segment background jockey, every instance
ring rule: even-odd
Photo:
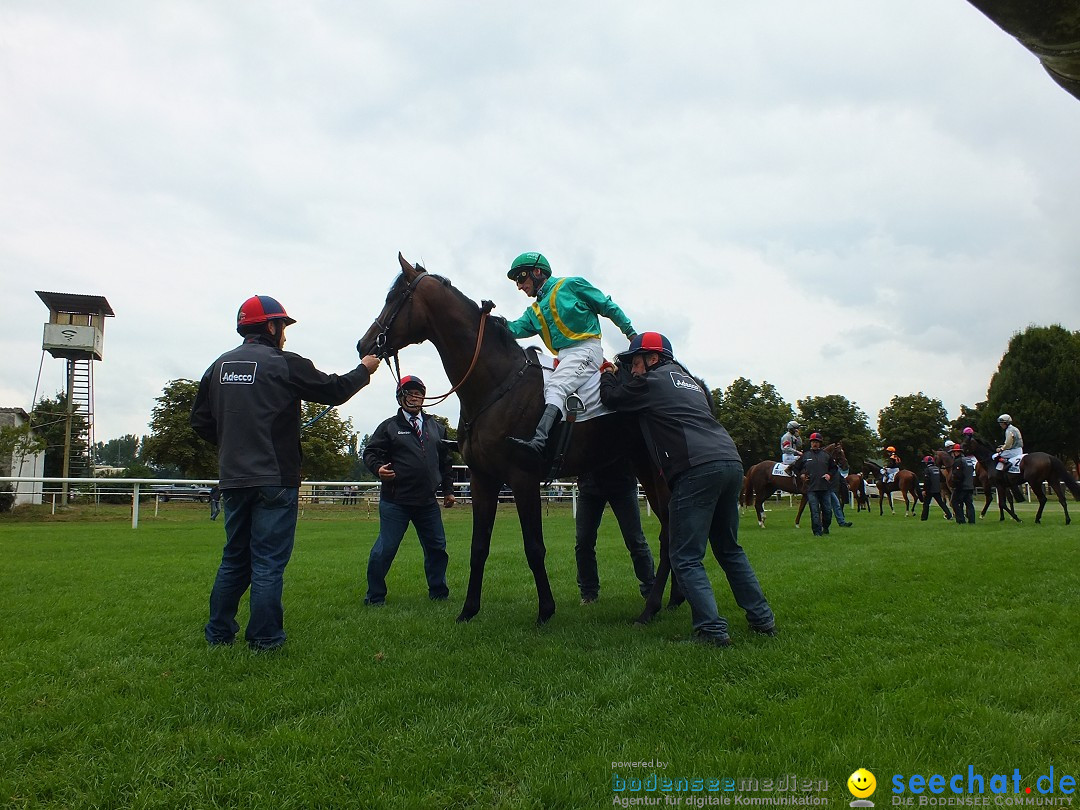
[[[894,446],[887,446],[885,449],[886,456],[882,473],[884,479],[888,482],[892,482],[901,465],[901,461]]]
[[[965,462],[974,470],[977,463],[977,459],[974,454],[963,449],[962,445],[955,445],[961,448]],[[969,426],[964,428],[962,432],[964,437],[964,442],[974,437],[974,429]]]
[[[782,464],[789,465],[795,461],[801,454],[801,447],[802,443],[799,434],[801,426],[797,421],[793,420],[788,422],[786,426],[787,430],[780,439],[781,455]]]
[[[612,299],[581,277],[552,278],[549,261],[539,252],[526,252],[515,258],[507,275],[523,293],[537,300],[519,319],[505,324],[516,339],[540,335],[548,349],[559,358],[558,366],[545,380],[545,408],[532,438],[527,440],[510,437],[512,442],[541,454],[552,429],[561,415],[566,397],[578,389],[590,376],[598,371],[603,360],[599,315],[603,315],[616,325],[630,341],[637,335],[629,319]]]
[[[1010,461],[1023,455],[1023,442],[1021,433],[1017,427],[1012,424],[1012,417],[1007,413],[999,416],[997,422],[1004,431],[1004,443],[997,448],[997,453],[994,457],[1001,462]],[[996,467],[1000,470],[1005,468],[1005,463],[999,463]]]

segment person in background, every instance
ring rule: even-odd
[[[963,447],[959,444],[954,444],[950,451],[953,459],[950,475],[950,484],[952,491],[952,504],[957,524],[975,524],[975,510],[973,501],[974,489],[974,467],[968,463],[963,454]]]
[[[577,581],[583,606],[594,602],[599,598],[599,578],[596,554],[597,536],[606,505],[610,505],[617,521],[639,582],[641,595],[645,597],[651,592],[655,577],[654,559],[642,528],[638,498],[638,482],[632,471],[621,461],[578,476],[575,555],[577,564]]]
[[[219,481],[224,506],[226,542],[210,598],[210,616],[203,632],[209,645],[232,645],[239,630],[236,616],[242,596],[250,588],[250,616],[244,635],[250,648],[263,651],[281,648],[287,637],[283,627],[283,575],[293,549],[298,512],[298,498],[301,475],[301,403],[305,401],[329,405],[342,405],[366,385],[381,361],[373,355],[364,356],[356,368],[341,376],[318,371],[309,359],[285,350],[285,328],[294,323],[277,300],[269,296],[254,296],[243,302],[236,316],[236,330],[243,338],[241,345],[218,357],[202,376],[189,421],[196,434],[218,447]]]
[[[838,470],[836,463],[823,449],[821,433],[814,432],[809,436],[810,448],[788,469],[794,476],[805,472],[807,480],[805,493],[810,507],[813,534],[817,536],[828,535],[831,522],[831,499]]]
[[[442,507],[454,507],[452,464],[443,425],[422,411],[426,386],[417,376],[401,377],[396,394],[399,409],[394,415],[380,424],[371,435],[363,453],[363,462],[381,481],[379,509],[380,525],[379,533],[369,555],[365,604],[371,606],[383,606],[387,593],[386,578],[410,523],[414,526],[423,551],[429,599],[446,600],[449,594],[446,576],[448,561],[445,533],[436,494],[440,487],[443,494]]]
[[[923,458],[924,467],[923,478],[923,506],[921,516],[921,521],[927,521],[929,513],[931,499],[936,500],[944,513],[945,519],[952,520],[952,515],[948,507],[944,502],[941,492],[942,486],[941,471],[932,455],[928,455]]]
[[[786,465],[792,464],[801,454],[802,441],[799,434],[801,426],[796,420],[790,420],[786,426],[786,432],[782,435],[780,440],[781,456],[781,462]]]
[[[220,511],[221,490],[218,484],[214,484],[211,489],[209,494],[210,508],[210,519],[215,521]]]
[[[1017,458],[1023,455],[1023,441],[1021,432],[1012,422],[1012,417],[1006,413],[1000,415],[997,420],[999,425],[1004,431],[1004,440],[993,457],[998,460],[997,470],[1007,469],[1012,459]]]
[[[830,491],[830,505],[839,527],[850,528],[853,524],[845,517],[844,506],[847,501],[850,492],[847,481],[849,470],[838,469],[834,485]]]

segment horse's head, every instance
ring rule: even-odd
[[[429,276],[422,266],[409,264],[399,252],[400,273],[387,294],[383,308],[371,326],[357,344],[357,351],[361,356],[374,354],[382,358],[390,356],[406,346],[427,340],[430,336],[430,325],[434,316],[431,303],[424,289],[430,285],[447,283],[438,276]]]
[[[842,441],[838,441],[833,444],[828,445],[824,448],[829,456],[834,460],[839,468],[845,470],[849,469],[847,460],[843,446]]]

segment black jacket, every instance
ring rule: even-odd
[[[645,442],[659,468],[670,486],[680,474],[693,467],[712,461],[723,460],[741,462],[736,446],[727,431],[715,419],[708,394],[695,378],[676,362],[662,362],[648,371],[645,375],[622,382],[612,373],[601,374],[600,396],[605,405],[617,411],[636,413]]]
[[[389,462],[396,475],[394,479],[382,482],[380,496],[391,503],[416,506],[429,504],[435,497],[437,490],[441,488],[443,495],[453,494],[453,479],[450,453],[445,443],[446,431],[442,424],[424,412],[422,426],[424,441],[420,442],[404,412],[400,408],[395,415],[381,423],[370,436],[363,453],[363,462],[377,478],[379,468]]]
[[[830,455],[822,448],[815,449],[811,447],[789,466],[789,473],[796,475],[802,472],[806,473],[808,477],[807,490],[812,492],[827,491],[835,484],[838,473],[838,468],[836,463]],[[831,477],[828,481],[823,477],[827,474]]]
[[[310,360],[278,348],[269,335],[247,336],[243,344],[218,358],[203,375],[189,421],[197,435],[218,446],[219,466],[219,485],[221,489],[263,486],[299,487],[301,478],[300,420],[302,400],[335,406],[346,401],[370,381],[370,373],[361,365],[344,375],[327,374],[316,369]]]
[[[954,491],[961,491],[974,490],[974,470],[962,455],[956,455],[952,465],[950,477],[950,483]]]
[[[923,488],[926,493],[932,495],[941,493],[941,472],[938,466],[934,462],[926,465],[923,475]]]

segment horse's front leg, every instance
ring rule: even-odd
[[[795,528],[799,529],[801,517],[807,504],[807,497],[804,492],[801,497],[800,504],[797,513],[795,521]]]
[[[655,491],[655,481],[646,486],[644,478],[645,494],[660,522],[658,562],[652,589],[646,598],[645,607],[634,623],[640,625],[648,624],[660,611],[668,578],[671,573],[669,554],[669,538],[667,526],[667,499]],[[672,600],[675,598],[675,584],[673,576]]]
[[[502,483],[474,471],[471,475],[470,486],[473,520],[469,582],[465,602],[456,621],[466,622],[472,619],[480,610],[482,587],[486,562],[490,548],[490,543],[497,509],[499,489]]]
[[[543,625],[555,614],[555,604],[545,565],[546,549],[543,536],[542,516],[539,481],[530,480],[526,482],[512,482],[527,562],[533,574],[538,596],[538,608],[537,625]]]

